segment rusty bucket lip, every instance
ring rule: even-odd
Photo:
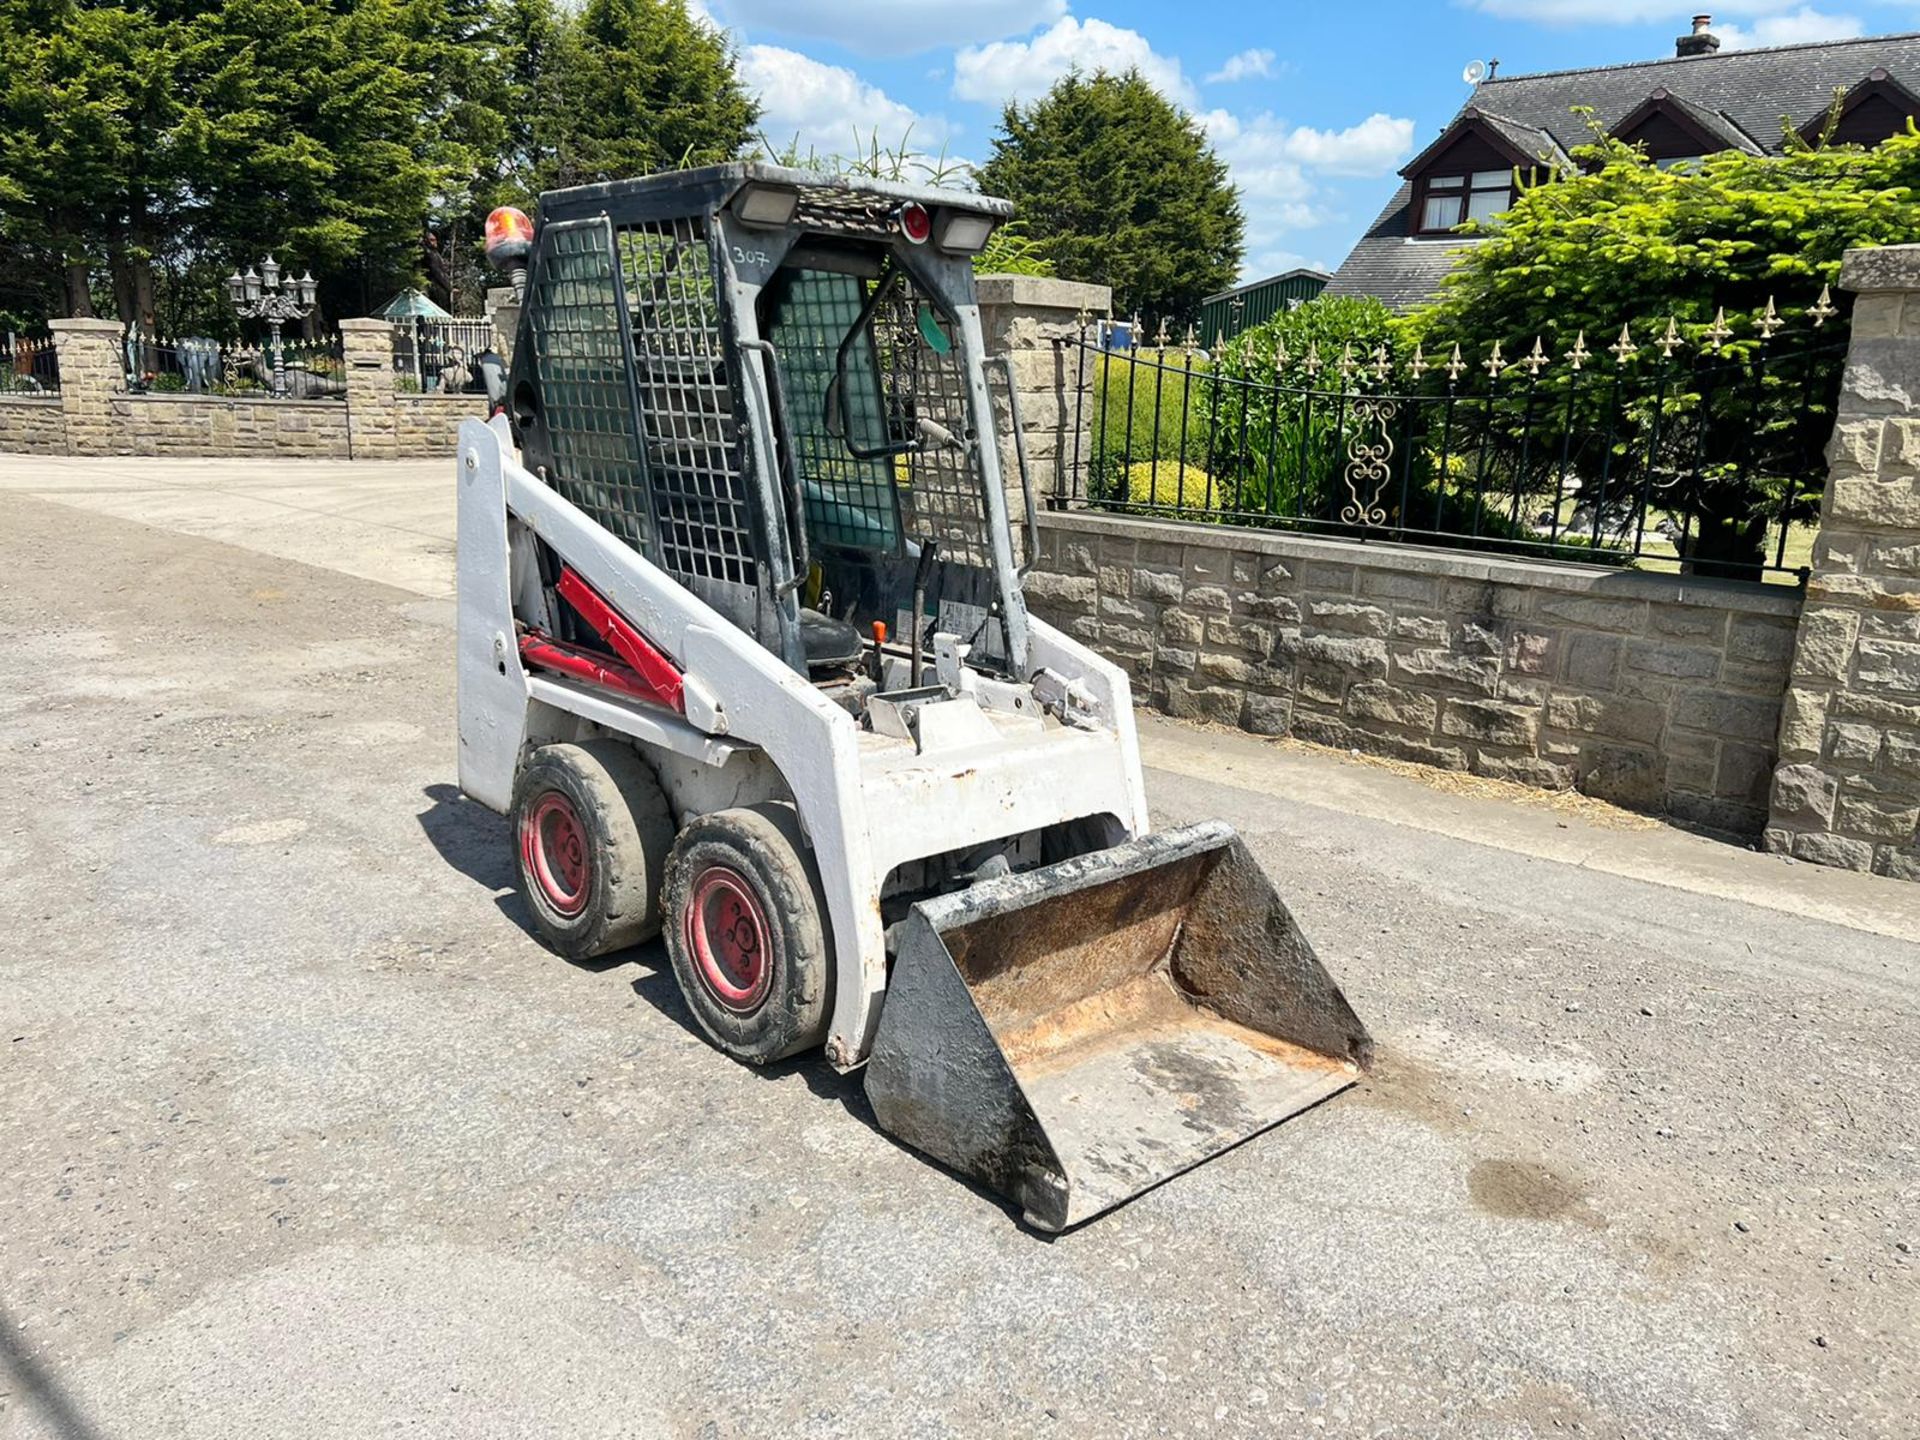
[[[1236,830],[1224,821],[1212,820],[1190,824],[1124,841],[1117,845],[1045,867],[980,881],[959,892],[917,901],[912,908],[937,934],[983,919],[1021,909],[1039,899],[1058,897],[1112,882],[1183,859],[1231,846],[1239,840]]]

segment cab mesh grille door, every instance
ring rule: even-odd
[[[595,521],[643,553],[650,553],[651,515],[632,381],[633,365],[626,310],[609,222],[604,217],[549,225],[541,264],[532,278],[527,303],[540,392],[540,420],[553,463],[548,482]]]
[[[728,348],[727,321],[706,223],[697,217],[622,226],[619,232],[619,257],[630,323],[643,438],[662,568],[745,628],[754,629],[764,548],[756,533],[754,500],[745,461],[742,422],[745,406]]]

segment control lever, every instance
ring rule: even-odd
[[[939,541],[930,539],[923,543],[914,578],[912,626],[910,657],[910,686],[917,689],[922,685],[924,610],[927,584],[937,556]]]

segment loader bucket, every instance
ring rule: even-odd
[[[1229,826],[1216,822],[1166,832],[1035,871],[995,879],[915,905],[905,924],[864,1083],[880,1126],[915,1148],[1020,1203],[1031,1226],[1055,1232],[1082,1222],[1348,1087],[1370,1061],[1371,1040],[1257,863]]]

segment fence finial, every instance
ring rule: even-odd
[[[1468,367],[1463,357],[1461,345],[1456,341],[1452,349],[1451,356],[1445,367],[1451,381],[1457,383],[1459,377]]]
[[[1391,362],[1384,340],[1376,346],[1372,356],[1374,373],[1378,382],[1384,384],[1389,377],[1391,370]]]
[[[1769,295],[1763,315],[1756,323],[1760,343],[1764,344],[1771,340],[1774,333],[1785,325],[1785,321],[1781,319],[1778,313],[1774,295]]]
[[[1705,337],[1717,352],[1723,348],[1725,340],[1731,336],[1733,330],[1727,325],[1724,305],[1718,308],[1714,322],[1705,333]]]
[[[1418,382],[1429,367],[1424,355],[1420,343],[1416,342],[1415,350],[1409,362],[1409,370],[1414,381]]]
[[[1286,347],[1284,336],[1278,336],[1276,340],[1276,349],[1274,359],[1274,367],[1277,376],[1291,357]]]
[[[1542,337],[1537,335],[1533,349],[1520,364],[1528,369],[1530,377],[1536,380],[1540,371],[1551,362],[1544,349]]]
[[[1824,285],[1817,302],[1808,310],[1816,329],[1823,328],[1826,321],[1838,313],[1837,307],[1832,304],[1831,298],[1830,285]]]
[[[1573,371],[1578,372],[1583,369],[1585,361],[1589,358],[1591,353],[1585,345],[1584,336],[1584,328],[1578,332],[1574,345],[1565,355]]]
[[[1670,360],[1674,350],[1683,346],[1684,342],[1677,329],[1677,319],[1670,314],[1667,330],[1654,344],[1662,351],[1663,359]]]
[[[1318,350],[1317,340],[1310,342],[1309,352],[1303,366],[1311,378],[1316,378],[1324,366]]]
[[[1608,347],[1615,356],[1618,363],[1623,365],[1632,359],[1639,352],[1639,348],[1632,338],[1629,324],[1623,324],[1618,341],[1612,346]]]
[[[1489,359],[1481,363],[1483,367],[1489,372],[1490,379],[1497,380],[1509,367],[1503,356],[1501,342],[1496,339]]]

